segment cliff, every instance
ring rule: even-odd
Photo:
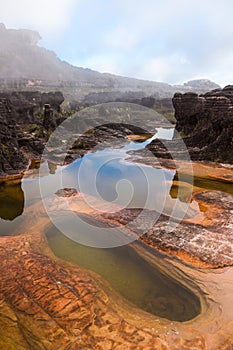
[[[175,110],[175,117],[177,121],[176,128],[178,132],[181,132],[184,141],[189,150],[191,158],[194,160],[206,160],[233,163],[233,85],[229,85],[222,89],[217,89],[202,95],[198,95],[195,93],[176,93],[173,98],[173,103]]]
[[[0,94],[0,175],[18,173],[26,168],[30,160],[40,157],[43,151],[45,141],[48,135],[48,131],[53,129],[62,121],[62,117],[60,113],[60,105],[64,99],[63,95],[59,92],[52,93],[26,92],[14,92],[10,93],[4,93]],[[46,115],[46,126],[44,121]],[[47,109],[43,108],[47,105]]]
[[[83,99],[84,96],[91,92],[102,91],[105,89],[108,91],[114,91],[114,100],[118,97],[120,92],[131,91],[143,91],[146,95],[155,94],[155,98],[166,97],[172,97],[175,91],[182,91],[180,92],[190,91],[205,92],[220,86],[212,82],[204,80],[192,81],[180,86],[174,86],[164,83],[137,79],[119,76],[107,73],[101,73],[92,70],[74,66],[62,60],[52,51],[38,45],[39,40],[41,39],[40,34],[34,31],[23,29],[7,29],[4,25],[0,23],[0,89],[18,88],[23,89],[36,89],[40,88],[47,91],[57,87],[63,91],[70,100]]]
[[[8,173],[15,169],[21,170],[25,167],[27,163],[25,158],[19,149],[19,146],[17,138],[17,134],[18,130],[16,125],[16,121],[17,115],[15,111],[12,108],[11,104],[9,100],[1,97],[0,102],[0,143],[1,141],[0,150],[0,174],[4,173]]]

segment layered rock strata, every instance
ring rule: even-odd
[[[24,169],[27,164],[26,160],[22,153],[20,152],[19,145],[17,137],[18,130],[16,125],[17,113],[13,110],[9,100],[4,98],[0,99],[0,160],[0,174],[9,173],[16,168],[18,172]]]
[[[48,132],[56,127],[62,120],[60,114],[60,105],[64,99],[62,94],[58,92],[54,93],[24,92],[14,92],[10,93],[1,93],[0,98],[0,175],[7,175],[21,172],[26,169],[30,160],[40,158],[43,151]],[[44,103],[47,108],[43,109]]]
[[[175,110],[175,117],[177,121],[176,130],[180,132],[193,160],[207,160],[233,163],[233,86],[229,85],[222,89],[217,89],[203,95],[199,95],[195,93],[176,93],[173,98],[173,103]]]
[[[149,349],[167,350],[171,349],[188,350],[193,346],[201,350],[205,349],[205,338],[198,333],[186,335],[186,339],[180,337],[178,331],[174,330],[173,338],[174,346],[170,347],[166,340],[167,326],[153,321],[148,318],[148,326],[136,325],[135,322],[125,320],[117,309],[109,302],[108,297],[88,274],[79,268],[62,266],[38,251],[39,236],[34,235],[0,238],[1,279],[0,284],[0,347],[5,349],[22,350],[28,350],[32,349],[45,350],[107,349],[136,349],[140,350]],[[164,335],[158,335],[159,328]],[[133,316],[129,314],[129,319]],[[152,323],[157,329],[153,328]]]

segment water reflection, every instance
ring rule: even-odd
[[[0,183],[0,218],[4,220],[9,220],[11,221],[22,214],[24,210],[24,204],[25,200],[24,195],[24,191],[22,190],[21,183],[20,184],[12,185],[7,185],[6,183],[2,183],[1,185]]]
[[[180,181],[189,185],[190,183],[194,185],[193,186],[209,190],[216,190],[231,194],[233,194],[233,188],[232,183],[228,182],[225,182],[222,180],[208,178],[195,176],[192,176],[188,174],[182,174],[180,175],[177,171],[174,177],[174,183],[178,183],[179,181],[179,187],[180,185]],[[172,191],[175,189],[171,188],[171,193],[176,193]],[[173,198],[177,198],[174,194],[174,197],[172,196]],[[178,185],[174,185],[175,188]]]
[[[192,319],[200,313],[201,309],[199,298],[192,292],[178,282],[163,273],[157,268],[151,265],[138,254],[130,245],[108,249],[99,249],[85,246],[72,241],[60,233],[55,226],[51,226],[46,233],[49,244],[55,255],[61,258],[85,267],[86,268],[92,270],[101,275],[110,283],[112,287],[133,304],[144,310],[157,316],[164,317],[170,320],[181,321],[186,321]]]
[[[177,209],[175,215],[182,218],[187,211],[188,200],[180,198],[177,205],[176,192],[174,185],[171,189],[172,180],[177,178],[174,170],[167,170],[141,164],[132,163],[127,161],[129,151],[133,150],[144,149],[153,139],[158,138],[171,139],[173,136],[174,129],[157,128],[155,135],[143,142],[138,142],[121,140],[121,144],[113,148],[110,143],[106,149],[102,144],[102,148],[93,149],[92,153],[88,153],[82,158],[65,167],[57,166],[51,163],[43,164],[46,172],[40,171],[40,181],[37,176],[23,179],[23,184],[13,186],[1,185],[0,190],[0,207],[1,227],[6,232],[6,222],[13,221],[15,222],[17,217],[22,216],[24,209],[42,198],[52,196],[60,189],[66,187],[73,187],[84,193],[89,194],[104,201],[132,208],[144,208],[153,210],[159,213],[164,212],[169,215],[172,211],[175,204]],[[13,225],[8,225],[10,231]]]
[[[99,199],[127,207],[134,208],[144,208],[154,210],[158,212],[162,212],[165,201],[169,194],[169,190],[175,173],[173,170],[159,169],[146,165],[128,162],[128,151],[143,149],[153,140],[158,137],[158,134],[164,134],[169,133],[168,137],[171,137],[172,133],[169,129],[164,132],[159,129],[157,133],[150,138],[143,142],[139,143],[132,141],[123,146],[116,149],[110,147],[100,150],[98,149],[93,153],[86,154],[83,158],[77,160],[65,168],[62,175],[64,187],[73,187],[77,188],[83,193],[89,194]]]

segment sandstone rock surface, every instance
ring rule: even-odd
[[[217,89],[209,92],[203,95],[198,95],[195,93],[176,93],[173,98],[173,103],[175,110],[175,117],[177,121],[176,127],[177,131],[182,133],[184,141],[189,150],[192,160],[207,160],[233,163],[233,86],[229,85],[222,89]]]
[[[42,350],[58,350],[97,349],[101,350],[112,349],[136,349],[140,350],[149,349],[167,350],[172,349],[186,350],[193,346],[200,350],[206,349],[204,337],[196,334],[185,339],[181,338],[174,332],[174,346],[170,347],[166,340],[164,335],[160,337],[154,328],[137,326],[121,317],[117,310],[108,303],[108,297],[84,271],[74,267],[69,268],[62,266],[45,255],[39,252],[38,247],[41,243],[35,235],[27,235],[26,236],[0,238],[0,270],[1,274],[0,289],[0,345],[2,349],[27,350],[35,349]]]

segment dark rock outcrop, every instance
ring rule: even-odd
[[[53,131],[58,124],[63,120],[60,111],[60,106],[64,99],[63,95],[59,92],[44,93],[36,92],[13,92],[9,93],[4,93],[0,94],[0,175],[17,173],[26,169],[30,159],[40,158],[44,148],[44,144],[48,136],[48,132]]]
[[[176,93],[173,98],[173,103],[175,110],[175,117],[177,121],[176,129],[183,134],[183,139],[190,153],[191,158],[194,160],[206,160],[233,163],[233,86],[229,85],[222,89],[217,89],[203,95],[198,95],[195,93]]]
[[[27,163],[26,159],[20,151],[18,142],[17,137],[17,127],[16,125],[17,113],[13,110],[9,100],[1,98],[0,101],[0,174],[7,173],[11,173],[15,168],[19,171],[24,169]]]
[[[13,107],[19,115],[17,122],[18,124],[29,123],[39,123],[42,121],[37,117],[42,112],[45,105],[49,104],[54,111],[59,113],[61,110],[60,106],[64,100],[63,94],[59,91],[46,93],[41,93],[37,91],[13,91],[11,92],[4,92],[0,93],[0,98],[6,98],[10,100]]]

